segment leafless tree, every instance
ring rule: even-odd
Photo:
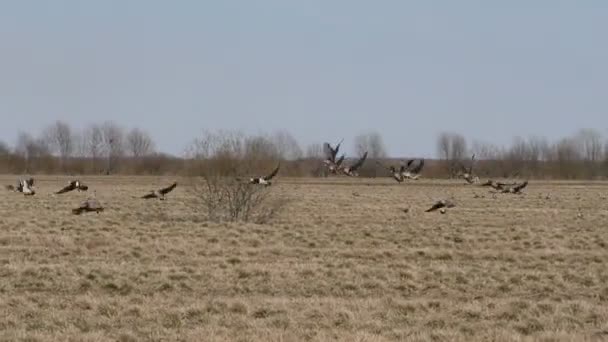
[[[440,159],[443,161],[446,168],[451,177],[455,176],[458,170],[457,167],[459,161],[470,158],[467,154],[467,144],[464,136],[454,133],[444,132],[439,135],[437,143],[437,149]]]
[[[297,141],[289,132],[285,131],[278,131],[273,134],[271,138],[272,142],[275,146],[280,157],[285,160],[295,160],[301,158],[303,155],[302,149],[300,147]]]
[[[148,133],[137,128],[134,128],[128,133],[126,138],[127,142],[127,149],[131,156],[138,158],[149,155],[149,154],[153,153],[154,148],[154,144],[152,139]]]
[[[576,138],[582,155],[586,161],[593,162],[597,162],[601,160],[602,156],[602,137],[601,133],[596,130],[592,129],[581,129],[576,136]]]
[[[386,158],[387,156],[386,148],[381,135],[378,132],[372,131],[371,132],[363,133],[356,136],[354,142],[355,142],[356,150],[358,155],[362,155],[366,152],[368,152],[368,158]]]
[[[324,156],[323,145],[320,143],[314,143],[307,146],[305,156],[306,158],[315,159],[322,159]]]
[[[72,155],[74,149],[72,132],[70,126],[66,123],[62,121],[57,121],[45,129],[44,137],[50,149],[55,152],[58,153],[61,159],[61,165],[63,172],[67,171],[67,164],[69,159]]]
[[[114,123],[110,121],[104,123],[101,127],[103,145],[105,150],[105,154],[107,157],[107,166],[106,173],[110,174],[108,173],[115,171],[116,165],[119,160],[124,154],[124,131],[121,127]]]
[[[10,149],[8,145],[4,141],[0,141],[0,155],[6,155],[10,154]]]

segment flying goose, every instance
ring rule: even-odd
[[[398,170],[393,166],[386,166],[379,161],[377,161],[377,163],[389,171],[393,179],[394,179],[399,183],[403,182],[404,178],[403,173],[404,173],[406,169],[404,165],[401,165],[401,166],[400,170]]]
[[[362,166],[366,159],[368,154],[367,150],[360,159],[356,161],[353,165],[346,167],[341,168],[340,171],[346,175],[349,176],[353,177],[358,176],[358,174],[357,170]]]
[[[473,154],[471,160],[470,167],[467,169],[464,165],[460,163],[461,171],[459,172],[459,176],[461,177],[469,184],[477,183],[479,181],[478,177],[473,175],[473,168],[475,161],[475,154]]]
[[[167,187],[157,190],[152,190],[147,194],[141,197],[144,199],[159,198],[157,199],[163,200],[165,199],[165,195],[170,192],[177,186],[177,182],[174,182],[174,183]]]
[[[72,180],[63,188],[55,193],[56,194],[62,194],[70,191],[77,190],[79,192],[88,190],[88,186],[87,186],[83,184],[78,180]]]
[[[424,166],[424,159],[412,159],[407,162],[405,169],[402,168],[401,175],[402,173],[403,178],[408,179],[418,180],[420,176],[420,173]]]
[[[443,199],[445,200],[439,200],[428,209],[424,212],[432,212],[438,209],[440,209],[441,214],[446,212],[446,208],[451,208],[455,206],[455,205],[452,201],[448,199]]]
[[[336,146],[335,148],[331,148],[333,147],[327,142],[326,141],[323,145],[324,152],[326,156],[326,161],[328,161],[332,163],[335,163],[337,154],[344,139],[342,139]]]
[[[324,163],[327,167],[331,174],[336,174],[345,158],[345,156],[343,153],[342,155],[339,159],[334,162],[328,159],[324,160]]]
[[[72,210],[72,214],[79,215],[85,212],[90,212],[94,211],[97,213],[102,212],[104,209],[98,200],[94,198],[88,198],[88,199],[81,203],[79,207]]]
[[[271,179],[277,175],[280,168],[280,163],[279,163],[272,173],[264,177],[250,178],[249,184],[258,184],[266,186],[270,186],[272,184]]]

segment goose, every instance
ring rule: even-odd
[[[471,160],[470,167],[467,169],[464,165],[460,163],[461,170],[459,173],[459,177],[463,178],[468,184],[478,183],[479,181],[479,177],[473,175],[473,168],[475,161],[475,154],[473,154]]]
[[[455,206],[454,202],[448,199],[444,199],[438,201],[432,206],[424,212],[432,212],[438,210],[436,209],[440,209],[441,213],[445,213],[446,209],[447,208],[451,208]]]
[[[335,148],[331,148],[333,147],[327,142],[326,141],[323,145],[324,152],[326,156],[326,161],[328,161],[332,163],[336,163],[336,157],[342,143],[344,139],[342,139],[336,146]]]
[[[174,183],[167,187],[157,190],[152,190],[147,194],[141,197],[144,199],[158,198],[159,200],[163,200],[165,199],[165,195],[172,191],[177,185],[177,182],[174,182]]]
[[[78,192],[84,191],[88,191],[88,186],[87,186],[83,184],[78,180],[72,180],[63,188],[55,193],[56,194],[61,194],[75,190],[78,190]]]
[[[367,150],[360,159],[356,161],[353,165],[346,167],[341,168],[340,171],[344,174],[351,177],[355,177],[359,175],[358,174],[357,170],[362,166],[366,159],[368,154]]]
[[[482,186],[487,186],[491,187],[496,190],[504,190],[506,187],[513,186],[517,185],[517,183],[507,183],[499,182],[491,180],[487,180],[487,181],[479,185]]]
[[[30,179],[23,179],[19,180],[16,187],[10,187],[14,191],[23,193],[25,195],[35,195],[35,191],[33,188],[34,183],[34,179],[32,178],[28,178]]]
[[[340,158],[334,162],[328,159],[324,160],[324,164],[326,165],[328,169],[331,174],[336,174],[345,158],[345,156],[343,153]]]
[[[378,161],[377,160],[377,164],[381,165],[381,166],[389,171],[392,178],[396,180],[399,183],[403,182],[404,178],[403,173],[404,173],[406,169],[404,165],[402,165],[399,171],[393,166],[386,166],[380,162]]]
[[[249,184],[258,184],[266,186],[270,186],[272,184],[271,179],[277,175],[280,168],[280,163],[279,163],[272,173],[264,177],[262,177],[250,178]]]
[[[521,194],[521,190],[528,186],[528,180],[527,180],[523,182],[522,183],[507,187],[503,188],[501,192],[503,193],[520,194]]]
[[[420,159],[416,163],[417,159],[411,159],[406,163],[406,167],[402,169],[401,173],[404,179],[407,179],[418,180],[420,176],[420,173],[424,166],[424,159]]]
[[[90,212],[94,211],[98,213],[102,212],[104,209],[102,205],[100,203],[96,198],[88,198],[88,199],[81,203],[79,207],[72,210],[72,214],[79,215],[85,212]]]

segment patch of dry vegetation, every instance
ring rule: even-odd
[[[144,201],[134,197],[171,180],[155,177],[88,177],[84,179],[106,206],[105,213],[74,216],[69,211],[87,195],[72,193],[61,196],[46,195],[66,183],[65,177],[41,177],[37,179],[38,196],[28,198],[5,191],[0,196],[0,334],[4,340],[52,341],[84,340],[295,341],[362,341],[587,340],[599,340],[608,336],[608,274],[606,251],[608,244],[608,183],[532,183],[523,195],[489,195],[486,190],[454,182],[420,181],[399,186],[388,180],[339,179],[280,179],[273,190],[294,199],[273,219],[264,224],[209,222],[204,207],[192,207],[192,194],[179,187],[164,201]],[[435,199],[453,195],[458,204],[444,215],[422,212]],[[1,176],[0,182],[12,185],[15,177]]]

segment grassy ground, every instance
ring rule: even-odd
[[[284,211],[267,225],[210,223],[182,183],[165,201],[136,199],[150,189],[168,184],[173,179],[149,177],[100,177],[83,179],[107,208],[103,213],[74,216],[69,211],[87,196],[74,192],[59,196],[48,195],[68,181],[64,177],[37,177],[37,195],[30,198],[3,190],[0,196],[0,340],[59,341],[138,341],[142,340],[231,341],[393,341],[456,341],[601,340],[608,337],[608,183],[532,182],[523,195],[492,195],[484,188],[466,186],[458,182],[422,181],[399,185],[387,179],[278,179],[273,191],[290,200]],[[457,206],[444,214],[423,212],[435,199],[453,195]],[[16,176],[0,176],[1,184],[13,184]]]

